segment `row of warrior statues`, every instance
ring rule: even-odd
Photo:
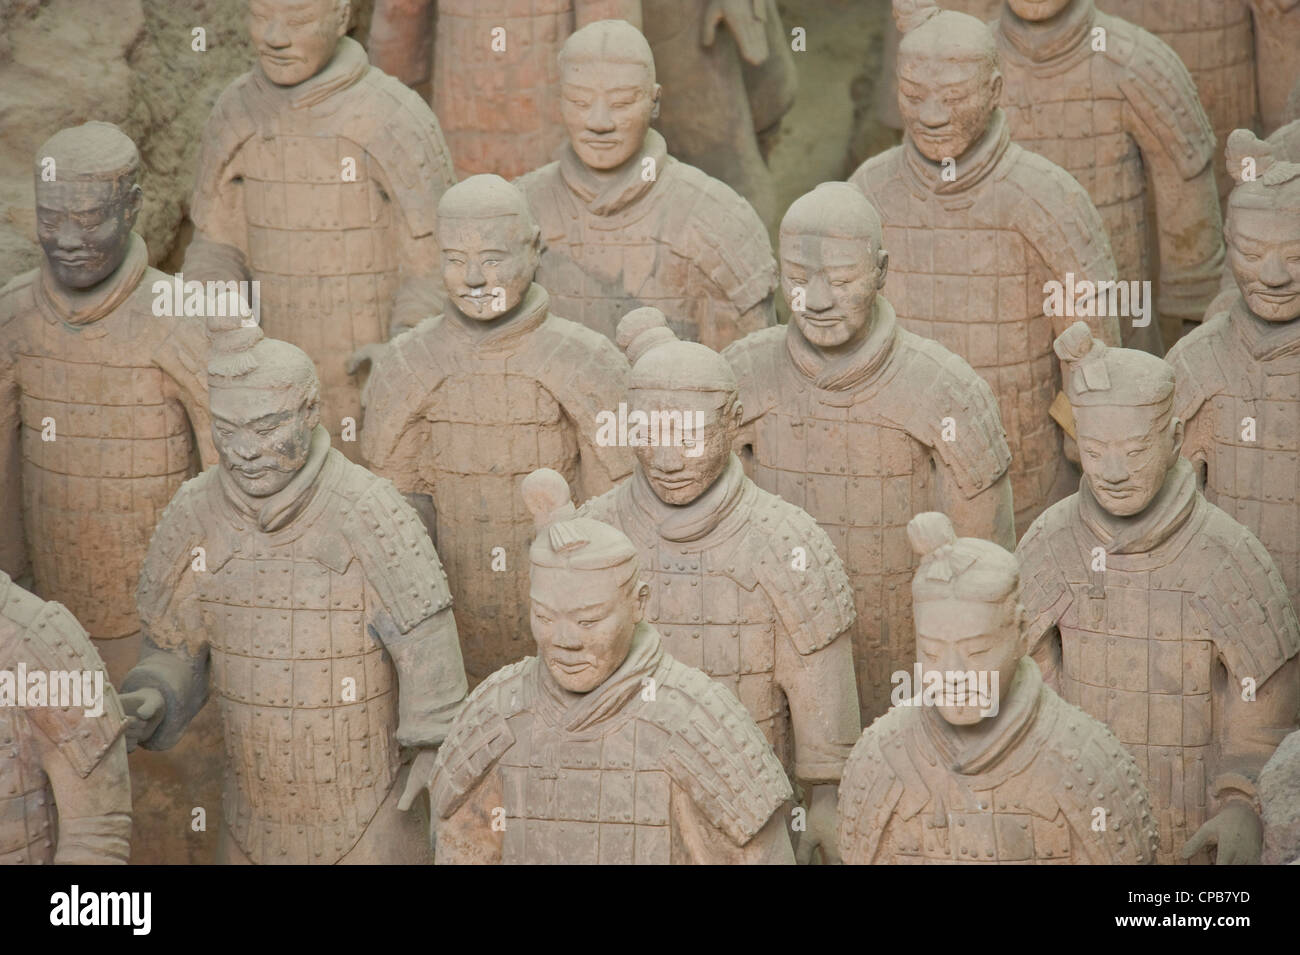
[[[795,200],[780,220],[776,253],[751,201],[683,160],[652,126],[662,99],[651,44],[628,19],[568,22],[527,85],[480,104],[461,95],[482,78],[441,75],[433,98],[462,117],[498,107],[532,125],[554,112],[554,162],[458,179],[434,112],[346,35],[347,0],[249,0],[256,66],[224,90],[205,130],[190,211],[195,228],[179,277],[156,270],[134,225],[141,206],[138,149],[117,127],[96,121],[58,132],[36,152],[36,226],[45,261],[0,290],[0,862],[124,862],[135,847],[189,832],[192,811],[159,795],[179,777],[220,766],[218,861],[230,863],[1004,863],[1291,862],[1300,850],[1300,239],[1300,120],[1264,139],[1238,128],[1220,149],[1189,72],[1164,42],[1083,0],[1008,0],[993,25],[923,0],[894,0],[901,143]],[[460,137],[465,162],[486,162],[496,139]],[[440,26],[439,45],[489,38]],[[730,23],[746,53],[764,37]],[[530,124],[500,142],[544,140]],[[776,324],[778,287],[791,320]]]

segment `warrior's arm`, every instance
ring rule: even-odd
[[[777,638],[775,675],[788,701],[795,744],[794,776],[805,783],[837,785],[849,754],[860,735],[860,714],[850,636],[847,630],[824,646],[808,654],[800,654],[786,635],[782,634]]]
[[[1254,700],[1243,699],[1243,687],[1240,680],[1250,674],[1232,675],[1216,695],[1216,713],[1219,756],[1210,791],[1220,807],[1234,799],[1245,801],[1253,806],[1255,802],[1255,783],[1262,768],[1284,737],[1297,728],[1297,720],[1300,713],[1300,656],[1293,656],[1255,689]]]
[[[126,864],[130,847],[132,802],[125,741],[120,735],[90,773],[83,778],[57,745],[37,729],[43,768],[49,779],[58,813],[58,834],[55,864],[93,865],[100,864]]]
[[[0,519],[0,569],[16,580],[23,577],[29,569],[22,510],[21,396],[16,377],[16,364],[10,352],[11,338],[16,329],[17,321],[4,322],[0,315],[0,496],[7,504]]]
[[[1004,473],[986,488],[967,498],[944,463],[936,457],[936,486],[940,503],[939,509],[950,517],[958,535],[987,539],[1010,551],[1015,547],[1014,510],[1009,473]]]
[[[670,814],[678,838],[674,840],[679,845],[686,858],[672,861],[701,865],[780,864],[795,865],[794,852],[781,809],[774,811],[762,828],[745,845],[738,845],[724,832],[714,826],[698,808],[689,794],[674,782],[671,787]]]
[[[1061,638],[1058,628],[1054,625],[1036,639],[1031,634],[1030,654],[1039,667],[1044,681],[1049,687],[1059,694],[1060,690],[1060,673],[1063,652]]]
[[[430,83],[436,0],[376,0],[373,12],[367,44],[370,63],[423,94],[428,92],[419,88]]]
[[[404,633],[398,632],[391,616],[381,613],[371,623],[393,660],[399,681],[399,722],[396,739],[402,746],[435,747],[442,743],[461,708],[468,690],[456,626],[450,603]]]
[[[195,188],[191,198],[190,215],[196,230],[186,252],[182,268],[186,281],[247,281],[253,277],[248,262],[247,233],[242,178],[234,167],[233,156],[221,155],[229,147],[219,128],[224,121],[215,109],[204,132],[197,167]]]
[[[1144,159],[1154,167],[1149,177],[1155,195],[1160,260],[1158,313],[1175,316],[1185,323],[1201,323],[1208,306],[1218,293],[1225,259],[1220,208],[1213,168],[1209,165],[1191,179],[1184,180],[1162,147],[1144,151]]]
[[[140,740],[139,745],[144,749],[165,750],[177,743],[189,724],[207,702],[209,688],[210,654],[206,643],[193,655],[184,643],[168,647],[159,646],[147,625],[142,622],[143,635],[140,661],[126,674],[119,692],[122,696],[142,690],[153,690],[161,695],[163,702],[160,721],[150,735]]]
[[[502,858],[505,824],[501,783],[497,772],[489,771],[463,803],[446,819],[435,819],[435,865],[484,865],[501,864]]]

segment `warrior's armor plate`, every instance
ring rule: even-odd
[[[627,363],[611,342],[585,328],[549,313],[547,293],[535,283],[510,324],[482,335],[471,334],[455,316],[439,316],[396,338],[390,352],[377,363],[365,395],[367,419],[361,448],[376,473],[392,479],[403,493],[432,496],[436,526],[431,529],[457,600],[457,619],[466,668],[478,680],[531,652],[527,564],[522,558],[535,530],[519,489],[524,476],[544,466],[562,473],[578,497],[601,493],[632,470],[629,450],[595,444],[598,412],[615,411],[626,387]]]
[[[910,583],[917,561],[907,540],[906,525],[917,512],[939,509],[936,470],[942,471],[945,484],[967,499],[992,486],[1007,470],[1010,457],[991,390],[964,361],[936,344],[898,328],[888,356],[863,381],[841,391],[821,387],[796,367],[787,349],[785,326],[750,335],[725,352],[737,375],[751,448],[755,483],[807,512],[826,531],[843,562],[855,595],[857,621],[853,629],[853,653],[863,725],[889,708],[892,672],[910,669],[915,659]],[[947,417],[955,422],[953,441],[942,438]]]
[[[1015,715],[1008,706],[991,719],[1016,723],[999,731],[998,739],[968,764],[955,766],[956,734],[931,707],[897,706],[865,730],[846,765],[840,800],[840,848],[846,864],[1135,864],[1153,861],[1157,834],[1136,764],[1106,727],[1044,687],[1033,660],[1024,659],[1017,677],[1020,691],[1031,696]]]
[[[1115,280],[1115,269],[1101,221],[1082,187],[1060,168],[1009,141],[1004,118],[996,113],[983,142],[970,150],[980,154],[958,164],[956,182],[931,177],[915,148],[906,142],[866,161],[849,179],[873,202],[884,224],[883,244],[890,257],[886,290],[904,328],[936,341],[965,359],[993,388],[1012,453],[1010,476],[1018,531],[1048,505],[1064,461],[1062,435],[1048,412],[1061,386],[1059,364],[1052,348],[1052,339],[1078,318],[1045,314],[1044,282],[1065,282],[1068,272],[1078,281]],[[1119,344],[1119,327],[1114,319],[1085,318],[1096,336],[1110,344]],[[900,529],[915,511],[901,518]]]
[[[437,201],[455,177],[436,117],[412,90],[366,63],[362,48],[345,36],[331,64],[316,77],[288,91],[273,86],[255,69],[234,81],[219,98],[206,125],[191,213],[201,237],[238,249],[253,279],[261,281],[261,323],[267,335],[299,345],[316,363],[323,393],[322,420],[337,442],[345,415],[360,424],[359,387],[344,369],[347,358],[360,346],[387,340],[396,296],[405,279],[418,271],[436,270],[438,258],[434,235]],[[339,445],[353,455],[356,444]]]
[[[45,763],[52,757],[63,759],[83,781],[104,761],[126,725],[118,697],[103,674],[103,713],[96,717],[85,714],[86,707],[20,706],[14,701],[0,707],[0,864],[48,864],[56,861],[85,863],[126,862],[130,829],[130,787],[122,751],[117,813],[90,816],[83,805],[57,804]],[[38,598],[15,585],[0,572],[0,669],[18,678],[18,665],[24,664],[28,676],[37,671],[63,671],[80,681],[85,671],[103,671],[103,665],[80,625],[64,607]]]
[[[618,319],[635,308],[652,305],[663,311],[677,336],[719,349],[745,334],[773,323],[771,298],[777,286],[777,273],[766,230],[753,208],[725,184],[664,153],[658,132],[648,131],[646,156],[632,162],[630,180],[621,191],[586,202],[569,186],[561,165],[581,163],[572,155],[526,175],[517,181],[538,221],[545,246],[536,280],[551,293],[556,312],[614,339]],[[654,160],[653,180],[642,179],[643,161]]]
[[[392,486],[330,450],[310,497],[291,521],[270,531],[232,509],[215,468],[185,484],[163,516],[142,575],[140,603],[149,646],[176,657],[193,676],[181,686],[165,678],[146,653],[124,683],[124,689],[156,688],[167,702],[165,719],[144,746],[162,750],[172,745],[208,696],[207,658],[224,725],[227,759],[222,815],[238,847],[256,863],[329,864],[340,860],[359,840],[392,786],[399,766],[399,745],[429,745],[439,740],[422,738],[419,715],[451,702],[406,680],[398,647],[415,628],[451,604],[446,581],[420,520]],[[434,673],[460,661],[434,647],[425,661],[427,682],[454,682]],[[205,566],[197,570],[190,553],[202,547]]]
[[[1051,655],[1045,646],[1054,629],[1060,633],[1059,680],[1061,697],[1106,724],[1135,757],[1145,779],[1160,830],[1160,863],[1177,862],[1180,849],[1209,816],[1229,720],[1223,713],[1224,700],[1243,693],[1243,677],[1260,687],[1300,649],[1300,632],[1282,580],[1259,542],[1197,492],[1190,514],[1165,540],[1143,553],[1106,553],[1104,572],[1093,572],[1099,540],[1079,519],[1077,497],[1068,498],[1046,511],[1026,534],[1017,551],[1024,574],[1022,595],[1036,658]],[[1226,668],[1227,684],[1217,682],[1216,664]]]
[[[80,325],[68,324],[45,293],[40,270],[16,278],[0,294],[0,336],[4,341],[0,373],[12,409],[21,411],[21,459],[8,466],[21,469],[23,524],[35,589],[45,598],[64,603],[95,638],[121,638],[139,630],[135,599],[138,572],[159,515],[183,481],[197,471],[200,448],[209,462],[213,457],[206,398],[205,333],[199,320],[154,315],[152,283],[172,278],[147,267],[135,289],[111,313]],[[13,554],[8,569],[20,573],[24,555]]]

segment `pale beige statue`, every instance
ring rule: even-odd
[[[677,335],[718,349],[747,333],[773,324],[776,268],[765,227],[752,206],[727,185],[672,157],[662,135],[650,126],[658,111],[661,92],[649,43],[637,29],[625,21],[605,20],[583,27],[566,40],[560,54],[562,117],[570,139],[557,160],[518,179],[540,226],[543,248],[537,281],[551,293],[557,312],[613,339],[618,319],[633,308],[652,304],[667,314]]]
[[[537,535],[529,549],[531,628],[540,653],[499,670],[473,692],[440,751],[430,787],[439,864],[791,864],[794,859],[783,810],[792,796],[791,786],[769,744],[735,695],[704,673],[673,658],[644,614],[651,595],[635,545],[621,532],[593,518],[577,516],[562,475],[544,468],[526,478],[521,492],[537,520]]]
[[[737,695],[804,793],[807,811],[798,835],[798,861],[809,862],[820,848],[823,861],[836,862],[836,792],[843,764],[861,729],[852,653],[853,593],[842,563],[827,535],[804,510],[756,486],[732,449],[743,413],[735,374],[724,359],[705,345],[677,340],[661,311],[647,306],[630,313],[619,323],[619,341],[633,364],[626,406],[637,463],[631,476],[609,492],[584,504],[579,513],[609,523],[625,533],[638,550],[644,579],[652,590],[645,617],[659,630],[665,649],[681,662],[704,671]]]
[[[1286,737],[1260,772],[1259,787],[1263,833],[1262,863],[1271,865],[1288,864],[1300,864],[1300,730]]]
[[[1269,555],[1251,532],[1203,497],[1192,464],[1179,456],[1186,429],[1174,406],[1174,369],[1166,361],[1137,350],[1106,347],[1080,322],[1058,337],[1054,347],[1070,367],[1066,383],[1084,471],[1078,493],[1053,506],[1028,530],[1018,549],[1031,652],[1062,697],[1106,724],[1135,757],[1145,779],[1160,834],[1159,863],[1192,862],[1257,863],[1261,849],[1258,772],[1283,737],[1296,726],[1300,703],[1300,629],[1283,581]]]
[[[375,473],[391,479],[422,515],[444,562],[457,607],[457,623],[467,670],[473,684],[535,650],[528,636],[528,572],[519,556],[533,535],[533,523],[518,494],[521,480],[540,466],[563,472],[580,499],[603,492],[632,471],[631,450],[596,440],[598,415],[616,409],[626,386],[628,363],[609,339],[553,313],[549,291],[535,281],[540,251],[539,229],[520,191],[496,175],[476,175],[448,189],[439,203],[438,239],[448,302],[445,312],[380,348],[366,390],[362,449]]]
[[[853,653],[863,725],[885,712],[889,703],[891,673],[911,667],[915,657],[910,601],[905,594],[916,560],[906,543],[905,524],[919,511],[942,507],[965,533],[1014,546],[1013,500],[1008,470],[1011,457],[991,389],[966,362],[939,344],[904,330],[882,291],[891,262],[878,214],[860,191],[845,183],[824,183],[792,204],[782,221],[779,238],[783,293],[793,312],[791,323],[749,335],[723,352],[736,373],[742,411],[736,447],[757,485],[807,512],[826,531],[844,563],[854,597]]]
[[[223,720],[226,760],[218,860],[230,864],[376,864],[429,862],[422,803],[409,812],[467,690],[445,574],[420,519],[391,483],[350,462],[334,448],[320,420],[320,383],[308,354],[236,320],[211,319],[212,355],[208,365],[212,420],[220,462],[183,486],[161,517],[141,573],[139,603],[144,633],[144,652],[121,686],[130,744],[165,751],[182,737],[211,694]],[[408,774],[403,753],[414,757]]]
[[[950,520],[941,513],[919,513],[908,525],[909,541],[921,560],[911,585],[917,636],[917,666],[899,677],[896,706],[865,730],[846,764],[840,795],[840,846],[847,864],[1140,864],[1153,862],[1158,835],[1136,762],[1103,723],[1065,702],[1043,680],[1037,664],[1027,654],[1024,609],[1019,600],[1020,571],[1013,555],[989,540],[958,538]]]
[[[1084,189],[1062,168],[1014,143],[1001,102],[1003,81],[994,39],[982,23],[961,13],[935,12],[931,5],[910,13],[901,2],[894,6],[903,37],[898,58],[899,102],[904,124],[903,143],[866,161],[849,179],[871,199],[884,223],[884,242],[891,255],[890,298],[905,329],[934,340],[964,358],[994,389],[1009,445],[1018,534],[1048,505],[1068,493],[1077,475],[1067,460],[1074,452],[1053,418],[1062,379],[1050,341],[1082,312],[1103,340],[1119,344],[1121,331],[1114,315],[1096,315],[1098,299],[1084,292],[1093,283],[1116,280],[1115,266],[1102,221]],[[937,508],[953,516],[961,533],[984,537],[949,508]],[[1048,283],[1058,283],[1060,296],[1047,295]]]
[[[196,229],[182,268],[187,280],[257,280],[260,318],[267,333],[302,347],[317,365],[322,387],[322,420],[337,447],[351,459],[359,460],[360,378],[346,369],[347,358],[360,346],[381,341],[439,310],[438,253],[435,237],[437,200],[456,177],[436,117],[416,93],[370,64],[361,45],[344,35],[350,19],[350,0],[249,0],[249,29],[258,64],[228,86],[217,101],[204,129],[190,213]]]

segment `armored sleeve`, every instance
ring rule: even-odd
[[[431,343],[439,319],[433,319],[395,337],[374,365],[363,389],[364,423],[360,437],[361,450],[373,472],[392,481],[401,492],[409,494],[430,494],[433,490],[425,479],[421,465],[429,453],[430,429],[422,426],[428,401],[441,379]]]
[[[29,287],[35,272],[13,280],[0,290],[0,496],[7,504],[0,512],[0,569],[16,579],[24,576],[29,568],[22,509],[21,394],[17,377],[17,354],[23,323],[15,305],[19,290]]]
[[[399,744],[411,746],[437,746],[443,741],[466,695],[467,685],[446,576],[420,518],[389,481],[377,477],[352,507],[343,532],[366,573],[368,623],[390,652],[399,678]]]
[[[849,756],[839,788],[839,847],[844,864],[866,865],[889,861],[887,849],[889,828],[895,809],[904,793],[904,783],[884,756],[882,748],[886,740],[893,739],[897,732],[900,710],[891,710],[864,731]]]
[[[1040,515],[1027,530],[1015,552],[1021,573],[1021,602],[1025,609],[1025,629],[1030,654],[1039,665],[1045,682],[1052,687],[1057,686],[1061,651],[1058,626],[1073,600],[1073,594],[1062,568],[1062,558],[1067,560],[1072,543],[1066,531],[1066,507],[1073,505],[1073,498],[1066,498]]]
[[[1206,404],[1228,381],[1216,355],[1228,347],[1226,341],[1229,319],[1226,312],[1212,317],[1179,340],[1168,353],[1167,358],[1175,372],[1174,412],[1185,424],[1185,435],[1181,455],[1196,464],[1199,471],[1208,464],[1216,444],[1214,434],[1215,423],[1211,412],[1201,413]]]
[[[752,455],[750,451],[756,439],[756,422],[777,404],[781,354],[785,350],[784,337],[787,333],[786,326],[776,326],[752,333],[726,347],[722,352],[737,378],[743,419],[735,441],[735,448],[749,472]]]
[[[154,361],[165,374],[171,390],[184,407],[192,428],[201,461],[201,470],[217,463],[217,453],[212,439],[206,368],[208,344],[206,331],[202,321],[194,318],[181,316],[173,319],[174,327],[154,357]]]
[[[687,790],[674,782],[670,790],[670,808],[678,851],[683,852],[685,858],[673,860],[698,865],[795,865],[793,849],[785,821],[780,813],[773,813],[759,831],[743,845],[737,845],[723,832],[716,828],[707,814],[696,804]]]
[[[255,132],[255,126],[243,100],[252,73],[237,78],[221,94],[208,118],[201,137],[195,182],[190,204],[190,216],[195,226],[195,234],[187,250],[182,270],[188,280],[249,280],[251,276],[248,265],[247,231],[242,183],[237,157],[244,144]]]

